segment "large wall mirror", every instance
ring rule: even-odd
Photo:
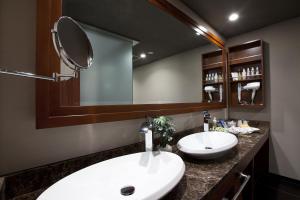
[[[186,22],[182,18],[182,13],[166,1],[130,0],[47,0],[51,5],[48,11],[51,15],[50,23],[57,17],[62,15],[71,17],[81,24],[90,39],[94,53],[94,58],[92,66],[89,70],[81,71],[78,79],[73,79],[58,83],[47,83],[39,81],[42,86],[37,86],[37,101],[48,101],[37,103],[37,124],[38,128],[72,125],[144,117],[145,115],[174,114],[199,110],[225,107],[225,98],[220,102],[213,102],[209,103],[203,99],[204,93],[203,79],[207,78],[203,68],[202,55],[222,49],[213,43],[194,28],[190,20]],[[50,58],[49,65],[64,65],[51,57],[51,47],[48,51]],[[47,8],[46,4],[39,2],[39,10]],[[41,96],[42,88],[47,89]],[[223,94],[226,91],[224,83]]]

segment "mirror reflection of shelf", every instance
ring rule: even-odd
[[[263,77],[263,75],[262,74],[258,74],[256,75],[250,75],[245,77],[245,78],[243,77],[240,79],[234,77],[230,77],[230,82],[242,82],[255,81],[257,80],[258,81],[262,79]],[[234,79],[239,79],[237,80]]]
[[[204,81],[204,85],[216,85],[223,84],[223,81],[213,82],[215,81]]]
[[[225,68],[226,64],[226,58],[225,60],[226,54],[221,50],[216,50],[218,51],[207,52],[209,53],[202,54],[202,86],[203,84],[202,92],[203,102],[212,103],[218,103],[223,102],[226,100],[225,95],[225,88],[226,82],[223,81],[225,81],[227,76]]]
[[[255,108],[259,109],[265,105],[262,104],[239,104],[234,107],[245,108],[254,108],[255,110]]]
[[[203,65],[203,70],[210,70],[214,69],[221,68],[225,65],[224,64],[223,62],[218,62],[214,63]]]
[[[260,61],[262,59],[262,55],[260,54],[255,54],[257,55],[248,56],[240,58],[233,59],[229,60],[230,64],[233,65],[237,65],[242,63],[243,64],[251,62]]]

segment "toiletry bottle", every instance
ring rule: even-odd
[[[247,77],[250,77],[250,68],[248,66],[247,71]]]
[[[237,125],[239,127],[243,126],[242,125],[242,120],[238,120]]]
[[[206,74],[206,79],[204,80],[208,81],[209,79],[208,74]]]
[[[222,73],[220,73],[219,76],[219,82],[222,82],[223,80]]]
[[[242,79],[245,80],[246,78],[246,74],[247,76],[246,72],[245,68],[244,70],[243,68],[242,75]]]
[[[255,74],[255,70],[253,66],[251,69],[251,75],[254,76]]]
[[[258,65],[256,68],[256,75],[259,75],[260,74]]]
[[[242,78],[242,74],[240,70],[239,69],[238,76],[238,80],[241,80]]]
[[[218,76],[216,72],[214,78],[215,82],[218,82]]]

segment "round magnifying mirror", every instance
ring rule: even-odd
[[[53,42],[57,53],[62,60],[66,66],[73,70],[75,73],[83,69],[87,69],[91,66],[93,59],[93,50],[89,39],[87,35],[83,29],[80,24],[71,18],[66,16],[62,16],[54,25],[54,27],[52,31],[53,35]],[[61,73],[66,70],[61,69]],[[64,76],[63,74],[60,76]]]

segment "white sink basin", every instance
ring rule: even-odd
[[[120,200],[124,199],[129,200],[155,200],[162,197],[178,184],[184,173],[185,169],[185,165],[181,157],[175,154],[167,152],[142,152],[140,153],[132,154],[115,158],[98,163],[78,171],[62,179],[53,185],[38,197],[38,200]],[[134,186],[134,193],[128,196],[121,195],[121,189],[127,186]]]
[[[202,159],[212,159],[223,156],[225,154],[231,149],[236,146],[238,142],[237,137],[229,133],[219,132],[203,132],[201,133],[197,133],[189,135],[185,137],[184,137],[178,141],[177,146],[179,150],[194,157]]]

